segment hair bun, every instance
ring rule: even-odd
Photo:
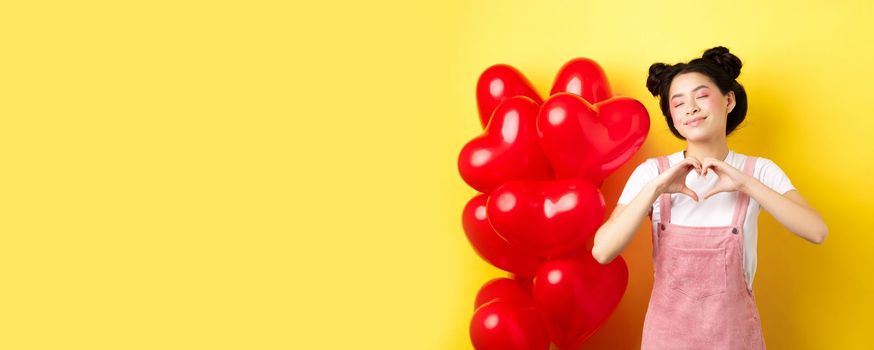
[[[730,50],[722,46],[718,46],[705,51],[702,57],[703,59],[714,62],[720,67],[733,79],[735,79],[739,76],[742,65],[741,59],[728,51]]]
[[[647,79],[646,86],[653,96],[656,96],[660,94],[660,91],[663,81],[664,74],[672,67],[668,65],[663,63],[653,63],[649,68],[649,74]]]

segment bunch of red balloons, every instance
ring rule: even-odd
[[[614,97],[603,69],[592,59],[576,58],[565,64],[558,73],[548,99],[544,101],[520,71],[506,64],[493,65],[481,73],[476,90],[480,121],[485,131],[462,147],[458,161],[460,174],[466,183],[480,192],[469,201],[463,211],[463,228],[472,246],[480,257],[498,268],[510,272],[508,278],[499,278],[486,282],[476,295],[475,311],[470,324],[470,337],[475,349],[548,349],[552,342],[561,349],[577,349],[605,323],[623,297],[628,281],[628,268],[621,256],[602,266],[591,256],[592,237],[605,219],[605,201],[599,189],[605,178],[630,159],[641,147],[649,130],[649,114],[640,102],[627,97]]]

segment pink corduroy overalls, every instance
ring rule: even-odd
[[[749,196],[737,191],[738,196],[731,226],[715,227],[696,227],[671,224],[671,194],[662,194],[659,199],[661,221],[653,237],[654,271],[654,284],[643,328],[641,349],[765,349],[758,310],[752,293],[747,287],[743,265],[743,226],[749,202]],[[745,174],[752,176],[756,158],[748,156],[743,168]],[[670,167],[667,157],[658,157],[659,174]]]

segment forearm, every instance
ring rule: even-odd
[[[648,214],[652,204],[658,197],[661,192],[653,185],[651,184],[644,187],[632,201],[620,212],[600,227],[596,233],[592,253],[594,258],[602,264],[607,264],[620,254],[630,242],[639,228],[642,221]]]
[[[828,230],[825,223],[817,212],[811,208],[796,202],[778,193],[765,185],[755,178],[750,177],[741,188],[741,191],[747,194],[754,199],[779,222],[789,230],[795,234],[813,243],[818,244],[822,243],[828,235]]]

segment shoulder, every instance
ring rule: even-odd
[[[751,158],[755,158],[754,173],[761,174],[762,170],[775,168],[779,169],[775,162],[770,159],[764,157],[752,155],[743,154],[732,151],[735,157],[732,162],[734,166],[740,169],[743,169],[743,165]]]
[[[762,157],[758,157],[757,165],[763,168],[779,168],[779,167],[773,160],[766,158]]]
[[[631,176],[634,177],[656,177],[659,173],[658,169],[658,165],[657,158],[648,158],[640,163],[633,172]]]
[[[788,176],[778,164],[769,158],[761,157],[757,157],[756,163],[753,176],[767,186],[773,189],[779,193],[783,194],[795,188]]]
[[[656,158],[648,158],[639,163],[630,175],[627,180],[624,192],[635,192],[641,188],[647,183],[656,178],[659,174],[658,166]]]
[[[650,158],[639,163],[627,180],[624,188],[618,200],[618,204],[626,205],[631,202],[634,197],[639,193],[644,186],[658,176],[658,168],[656,158]]]
[[[756,157],[755,169],[755,173],[763,176],[767,174],[779,173],[783,172],[781,168],[772,160],[768,158],[762,157]]]
[[[659,158],[665,158],[668,162],[668,166],[671,166],[680,162],[683,160],[683,151],[679,151],[674,153],[656,157],[649,158],[640,163],[635,170],[635,172],[640,171],[655,176],[657,176],[659,172],[659,163],[658,165]]]

